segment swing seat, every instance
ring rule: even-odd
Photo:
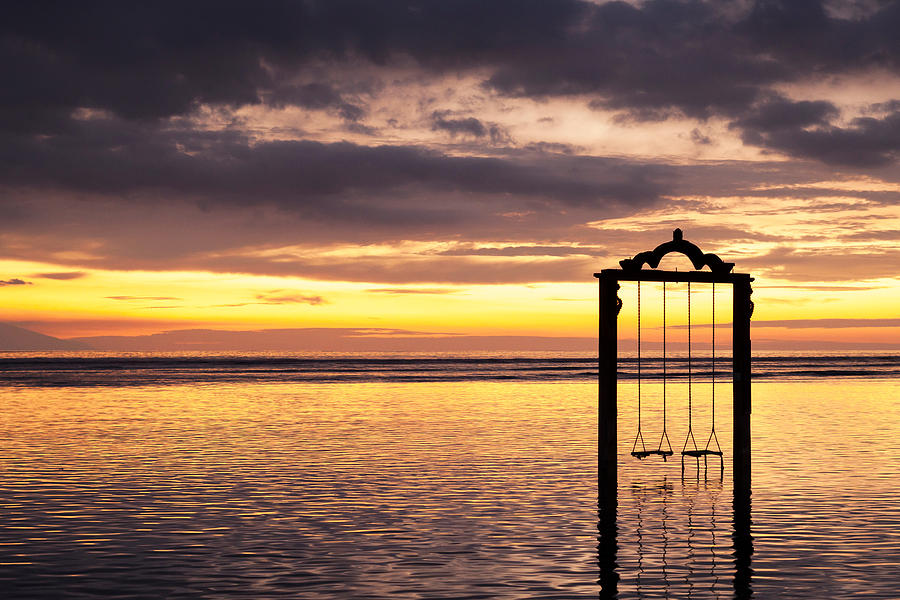
[[[656,455],[663,456],[664,458],[673,455],[673,452],[670,450],[660,450],[659,449],[655,450],[632,451],[631,455],[641,460],[649,456]]]
[[[719,451],[707,449],[697,450],[684,450],[681,452],[682,456],[689,456],[698,458],[702,456],[715,455],[721,457],[723,456],[723,452],[720,449]]]

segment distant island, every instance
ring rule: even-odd
[[[176,330],[144,335],[120,336],[96,336],[61,339],[0,322],[0,351],[48,351],[71,350],[168,352],[187,351],[316,352],[380,352],[403,351],[407,352],[522,351],[562,351],[581,352],[594,350],[596,339],[587,337],[495,336],[460,335],[373,328],[304,328],[249,330],[240,331],[205,329]]]
[[[81,341],[60,339],[8,324],[0,323],[0,351],[69,351],[88,350],[92,348]]]
[[[302,328],[246,330],[188,329],[167,331],[145,335],[93,336],[61,339],[9,324],[0,323],[0,352],[51,351],[162,352],[340,352],[344,353],[355,352],[570,352],[575,353],[596,352],[596,337],[470,335],[373,328]],[[861,351],[900,351],[900,344],[798,340],[753,339],[753,350],[818,351],[856,350]],[[636,350],[634,339],[619,339],[619,350],[625,352]],[[645,349],[651,353],[659,350],[657,343],[645,342]],[[681,350],[682,343],[669,341],[670,350]],[[699,348],[708,348],[708,343],[694,344]]]

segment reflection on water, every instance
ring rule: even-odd
[[[723,511],[723,480],[696,479],[671,482],[664,476],[661,481],[634,484],[625,492],[621,512],[627,525],[620,528],[615,522],[604,524],[604,511],[601,505],[599,522],[598,551],[600,597],[679,598],[749,598],[753,596],[751,559],[753,552],[749,498],[742,498]],[[620,573],[626,573],[627,585],[620,586]],[[732,535],[724,535],[730,527]]]
[[[726,458],[722,477],[715,461],[706,476],[690,467],[682,481],[679,460],[633,459],[629,454],[635,421],[632,384],[621,384],[618,517],[611,523],[597,513],[596,462],[596,385],[588,383],[220,384],[118,388],[7,388],[0,391],[3,409],[0,486],[0,588],[10,598],[139,597],[305,597],[595,598],[615,587],[620,598],[843,597],[897,598],[900,551],[900,508],[895,496],[900,446],[899,382],[758,383],[754,387],[754,470],[752,528],[747,498],[733,504],[730,469],[730,407],[726,390],[717,393],[716,425]],[[674,446],[684,440],[686,416],[677,390],[671,392],[668,430]],[[647,435],[659,435],[658,390],[646,383],[643,422]],[[710,421],[701,385],[695,397],[694,431],[707,431]]]

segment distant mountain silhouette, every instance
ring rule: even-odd
[[[0,323],[0,351],[41,351],[64,350],[81,350],[92,349],[86,344],[79,341],[65,340],[46,335],[4,323]]]
[[[75,350],[171,352],[176,351],[292,352],[466,352],[475,351],[514,352],[531,351],[596,352],[597,337],[507,336],[461,335],[392,329],[362,328],[308,328],[251,330],[237,331],[205,329],[188,329],[133,336],[99,336],[59,339],[0,322],[0,351],[34,351]],[[825,350],[900,350],[900,343],[762,339],[754,339],[754,350],[794,350],[798,351]],[[619,352],[633,352],[636,348],[635,339],[619,338]],[[649,354],[658,354],[662,348],[659,343],[644,341],[644,349]],[[669,340],[670,351],[684,351],[686,343]],[[702,352],[708,350],[710,343],[694,341],[693,348]],[[726,340],[721,347],[724,355],[730,348],[730,335],[722,335]]]
[[[295,329],[270,329],[250,331],[236,331],[197,329],[169,331],[150,335],[81,337],[72,339],[98,350],[119,351],[265,351],[280,352],[303,351],[344,352],[367,351],[371,352],[388,351],[422,352],[491,351],[590,351],[596,347],[596,339],[588,337],[488,336],[453,335],[389,329],[349,328],[299,328]]]

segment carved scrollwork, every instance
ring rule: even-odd
[[[687,256],[696,270],[701,270],[704,266],[708,266],[711,272],[719,274],[727,274],[733,269],[734,263],[725,262],[713,253],[703,253],[698,246],[684,239],[682,229],[674,229],[673,234],[673,239],[658,246],[654,250],[642,252],[629,259],[624,259],[619,262],[624,271],[632,272],[641,270],[645,263],[653,269],[657,268],[662,258],[672,252],[679,252]]]
[[[748,309],[747,313],[748,315],[748,319],[752,317],[755,306],[753,302],[750,297],[753,293],[752,287],[748,284],[748,291],[747,295]]]

